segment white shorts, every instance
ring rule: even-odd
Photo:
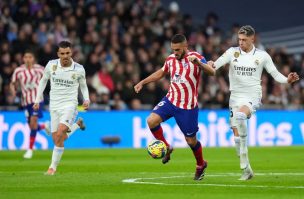
[[[65,125],[70,129],[75,120],[77,116],[78,112],[76,108],[65,108],[67,109],[57,110],[52,110],[50,111],[51,121],[51,131],[52,133],[57,131],[58,127],[60,123]]]
[[[261,106],[261,98],[246,97],[240,98],[235,97],[231,97],[229,101],[230,117],[230,123],[231,127],[236,127],[236,120],[235,115],[238,110],[243,106],[247,106],[250,110],[251,115],[255,113],[257,109]]]

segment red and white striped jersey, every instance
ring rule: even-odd
[[[198,91],[198,87],[200,79],[201,74],[201,70],[198,65],[194,65],[193,63],[188,60],[188,56],[195,55],[200,60],[204,59],[204,57],[198,53],[194,52],[188,51],[185,55],[183,59],[177,60],[174,54],[168,56],[162,68],[163,71],[169,73],[171,78],[171,84],[168,92],[166,96],[172,104],[180,108],[185,109],[194,109],[197,105]]]
[[[22,106],[25,106],[34,103],[37,93],[39,82],[43,75],[44,67],[38,64],[34,64],[32,68],[28,69],[24,64],[15,69],[15,70],[12,76],[12,83],[16,82],[20,84],[22,95]]]

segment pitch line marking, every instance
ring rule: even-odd
[[[258,185],[254,185],[234,184],[217,184],[213,183],[195,184],[184,184],[180,183],[176,184],[159,182],[155,182],[143,181],[146,180],[167,179],[174,178],[179,178],[190,177],[188,176],[167,176],[169,177],[164,177],[144,178],[134,178],[126,179],[122,180],[123,183],[144,184],[160,185],[173,186],[204,186],[225,187],[240,187],[255,188],[259,188],[280,189],[304,189],[304,186],[278,186]],[[304,173],[256,173],[255,175],[259,176],[272,175],[278,175],[282,176],[284,175],[299,176],[303,176],[304,174]],[[217,174],[213,174],[207,176],[209,177],[214,177],[235,176],[239,176],[239,173],[221,173]]]

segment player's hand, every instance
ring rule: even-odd
[[[199,64],[199,61],[197,57],[193,55],[191,55],[187,57],[189,61],[193,63],[193,64],[197,64],[195,65]]]
[[[139,93],[143,86],[144,85],[140,82],[134,86],[134,89],[136,93]]]
[[[39,110],[40,104],[38,103],[34,103],[33,108],[35,111]]]
[[[288,83],[292,83],[299,80],[299,76],[296,72],[293,72],[289,73],[287,80]]]
[[[85,100],[82,105],[84,110],[88,110],[88,109],[90,105],[90,101],[89,100]]]
[[[212,68],[216,68],[215,67],[214,61],[208,61],[207,64],[211,66]]]

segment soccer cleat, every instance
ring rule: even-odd
[[[162,159],[162,163],[165,164],[169,162],[171,153],[173,152],[173,149],[170,145],[167,149],[167,153],[166,154]]]
[[[33,155],[33,150],[29,149],[30,150],[27,150],[25,154],[22,156],[26,159],[31,159]]]
[[[51,134],[50,123],[51,122],[47,121],[44,123],[45,127],[45,131],[48,136],[52,135]]]
[[[52,168],[50,168],[43,174],[46,175],[50,175],[50,176],[55,174],[56,170]]]
[[[81,130],[85,130],[86,127],[84,122],[83,118],[79,117],[76,123],[78,124],[78,125]]]
[[[243,173],[241,177],[240,176],[239,180],[244,181],[252,179],[254,176],[254,174],[251,168],[250,164],[248,164],[248,165],[244,170],[243,168]]]
[[[196,168],[195,177],[194,175],[194,180],[202,180],[204,177],[206,169],[208,164],[207,165],[207,161],[204,161],[204,166],[197,166]]]

